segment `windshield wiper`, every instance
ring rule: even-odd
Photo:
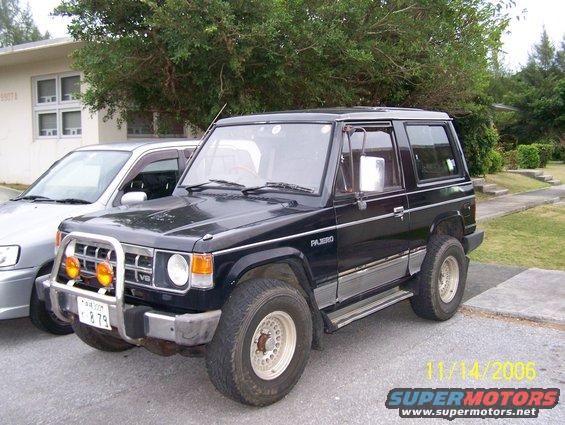
[[[314,191],[313,189],[305,187],[290,183],[280,182],[267,182],[264,184],[259,186],[251,187],[247,187],[241,190],[243,194],[247,194],[248,192],[258,190],[264,188],[275,188],[308,193],[313,193]]]
[[[19,197],[12,199],[13,201],[22,200],[28,200],[36,202],[51,202],[67,204],[91,204],[91,202],[83,199],[73,198],[53,199],[48,197],[37,195],[31,195],[27,196]]]
[[[202,187],[210,183],[217,183],[223,185],[231,186],[241,188],[245,188],[245,186],[239,183],[221,179],[210,179],[206,182],[188,186],[185,187],[185,190],[190,191],[194,190],[193,189]]]
[[[15,201],[21,200],[40,201],[55,201],[52,199],[44,196],[36,195],[29,195],[27,196],[17,197],[10,200]]]
[[[66,198],[62,199],[59,199],[53,200],[58,203],[73,204],[90,204],[92,203],[88,201],[83,199],[73,198]]]

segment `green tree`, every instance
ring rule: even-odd
[[[75,66],[82,71],[88,85],[82,99],[91,110],[106,110],[109,115],[127,119],[131,111],[151,111],[170,114],[198,128],[204,128],[224,103],[228,104],[226,114],[239,114],[279,109],[343,105],[387,105],[415,106],[446,110],[454,114],[465,113],[488,84],[490,58],[500,49],[500,36],[507,24],[502,2],[495,4],[486,0],[222,0],[121,0],[64,0],[55,13],[71,17],[69,31],[74,38],[85,41],[74,57]]]
[[[497,94],[502,101],[518,108],[518,113],[504,114],[497,119],[503,138],[512,138],[519,143],[531,143],[541,139],[552,139],[560,142],[565,148],[565,45],[563,41],[559,48],[554,48],[544,28],[539,42],[534,47],[526,66],[514,75],[508,76],[500,83],[505,90],[498,90]]]
[[[29,4],[27,4],[25,10],[21,8],[18,0],[0,0],[0,47],[4,47],[14,45],[46,39],[50,37],[49,33],[42,34],[35,24],[30,9]]]

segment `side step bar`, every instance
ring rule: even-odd
[[[339,310],[329,313],[328,316],[334,326],[338,329],[355,321],[413,296],[413,292],[404,290],[397,288],[392,289],[376,295],[347,306]]]

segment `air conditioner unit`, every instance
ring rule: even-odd
[[[65,134],[68,135],[80,135],[82,134],[80,126],[79,128],[65,128]]]
[[[57,130],[55,129],[43,129],[45,130],[40,130],[40,135],[43,136],[56,136],[57,134]]]
[[[40,96],[39,99],[40,103],[49,103],[56,102],[56,96]]]

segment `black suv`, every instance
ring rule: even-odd
[[[37,283],[44,300],[59,319],[71,322],[77,336],[92,347],[106,351],[121,351],[138,344],[159,355],[205,355],[209,377],[219,391],[238,401],[253,405],[267,405],[281,399],[295,385],[305,368],[311,347],[321,349],[323,332],[333,332],[358,319],[408,298],[417,315],[434,320],[448,320],[456,311],[463,296],[468,266],[466,254],[482,243],[483,233],[476,230],[474,192],[462,151],[450,119],[445,113],[393,108],[352,108],[273,113],[219,120],[193,156],[172,197],[70,219],[60,225],[62,240],[51,277]]]

